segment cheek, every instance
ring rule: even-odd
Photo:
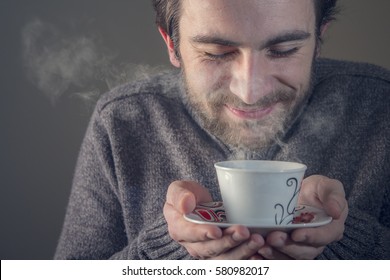
[[[226,71],[227,67],[224,67],[213,62],[200,62],[202,63],[194,64],[186,69],[187,79],[188,84],[193,88],[197,88],[197,91],[201,90],[201,92],[207,93],[211,93],[221,88],[225,87],[228,82],[229,78],[228,72]]]
[[[277,70],[279,79],[282,83],[287,85],[298,90],[308,87],[310,83],[311,74],[312,70],[312,66],[311,61],[306,61],[298,60],[300,61],[293,62],[287,63],[289,64],[278,65]]]

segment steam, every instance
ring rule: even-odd
[[[116,63],[117,56],[104,47],[98,36],[70,35],[61,31],[51,24],[35,19],[26,25],[22,32],[23,60],[27,75],[33,84],[55,104],[65,96],[76,96],[82,100],[88,105],[92,105],[101,94],[121,84],[135,80],[147,80],[150,76],[167,70],[165,65],[155,67],[125,63]],[[335,136],[337,115],[330,115],[325,107],[324,111],[318,110],[310,114],[311,118],[302,120],[301,125],[310,141],[326,146]],[[252,150],[245,147],[232,147],[232,159],[246,159],[269,158],[277,150],[261,149]],[[300,153],[294,150],[280,139],[277,136],[274,140],[277,148],[281,150],[279,159],[301,161],[297,157]],[[168,94],[175,91],[170,89],[176,86],[177,80],[166,80],[160,81]],[[339,97],[339,102],[334,102],[331,106],[341,106],[337,111],[342,111],[343,98]],[[198,109],[203,111],[203,106]]]
[[[31,82],[55,104],[65,95],[70,96],[76,96],[88,103],[94,101],[103,93],[119,85],[132,80],[142,78],[161,70],[159,69],[140,65],[120,63],[115,63],[116,55],[110,52],[102,46],[101,40],[97,36],[69,35],[59,30],[51,24],[35,19],[25,26],[22,33],[23,61],[27,75]]]

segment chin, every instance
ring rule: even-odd
[[[263,135],[260,138],[259,135],[250,136],[246,133],[242,131],[233,135],[233,133],[230,137],[226,137],[224,142],[230,146],[234,148],[238,148],[247,150],[252,151],[259,151],[269,147],[274,141],[273,142],[274,137],[270,138]]]

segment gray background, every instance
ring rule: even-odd
[[[72,175],[79,148],[94,102],[98,94],[129,78],[145,74],[146,65],[168,65],[165,48],[154,25],[154,16],[149,0],[33,0],[0,0],[0,66],[0,134],[0,208],[0,259],[51,259],[61,228],[71,185]],[[323,56],[376,63],[390,69],[390,49],[389,22],[390,0],[341,0],[342,13],[327,34],[323,50]]]

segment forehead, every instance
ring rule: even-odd
[[[180,34],[185,35],[204,33],[230,34],[239,37],[248,38],[256,34],[260,36],[287,30],[302,30],[310,32],[315,28],[315,13],[313,0],[182,0],[180,24]]]

